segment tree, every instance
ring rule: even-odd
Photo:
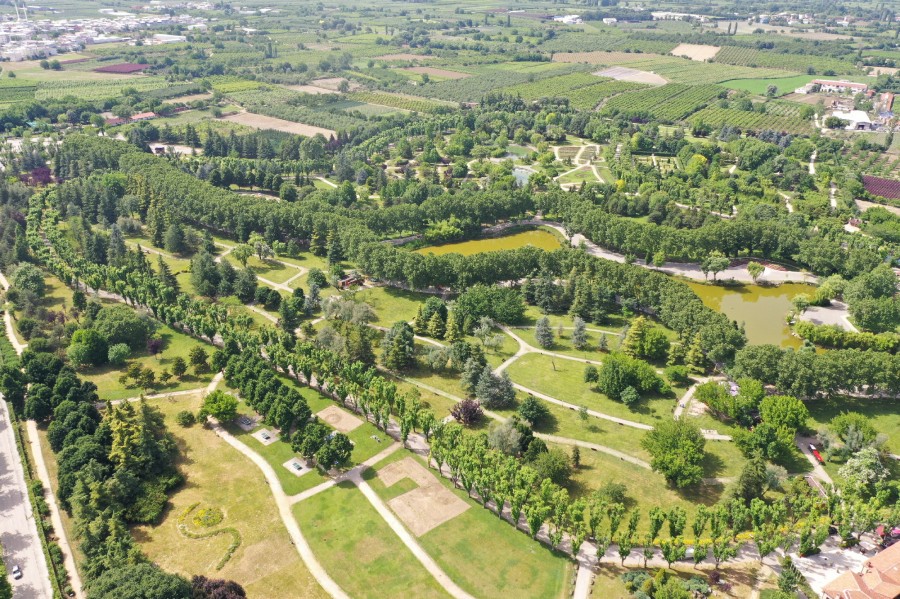
[[[194,576],[191,582],[191,599],[245,599],[247,595],[244,589],[237,583],[231,580],[215,579],[206,578],[205,576]]]
[[[671,564],[685,557],[687,548],[681,538],[675,538],[671,539],[664,539],[660,541],[660,547],[663,557],[671,569]]]
[[[235,397],[217,389],[205,397],[201,409],[201,421],[203,416],[210,415],[223,424],[231,421],[236,417],[238,402]]]
[[[180,379],[186,374],[188,366],[186,362],[182,356],[178,356],[173,359],[171,370],[174,376]]]
[[[207,359],[208,361],[208,354],[204,348],[200,345],[196,345],[189,351],[189,362],[194,368],[196,373],[205,372],[208,368]]]
[[[679,506],[673,506],[667,515],[667,518],[669,526],[669,533],[672,538],[681,536],[686,526],[687,519],[687,515],[685,510]]]
[[[701,270],[705,276],[712,272],[714,281],[715,281],[718,273],[728,268],[730,264],[730,260],[721,252],[717,250],[714,250],[706,257],[701,262]]]
[[[316,460],[319,465],[327,470],[337,467],[345,463],[349,460],[353,447],[352,443],[347,436],[341,433],[333,433],[315,454]]]
[[[890,472],[882,461],[879,450],[871,446],[863,449],[848,459],[846,463],[839,470],[839,475],[846,480],[846,489],[859,496],[865,498],[873,496],[878,484],[890,477]]]
[[[545,316],[537,321],[535,328],[535,336],[538,343],[542,348],[549,349],[554,345],[554,335],[549,323],[549,319]]]
[[[571,463],[569,457],[561,450],[557,448],[553,448],[548,451],[540,453],[531,465],[538,474],[539,480],[547,479],[558,485],[565,485],[568,481],[571,474]]]
[[[809,414],[807,407],[803,402],[791,396],[777,395],[765,396],[759,406],[760,416],[763,422],[775,423],[796,432],[805,429]]]
[[[435,311],[431,316],[428,322],[427,331],[430,336],[435,339],[443,339],[445,332],[445,323],[439,312]]]
[[[253,248],[247,244],[237,244],[231,251],[231,253],[238,262],[245,268],[248,260],[253,254]]]
[[[670,484],[682,488],[700,483],[703,473],[701,463],[704,457],[705,440],[698,427],[685,419],[662,422],[644,436],[640,445],[652,455],[651,467],[662,474]]]
[[[413,366],[415,361],[414,331],[406,321],[401,321],[394,324],[382,340],[382,361],[387,368],[394,370],[404,370]]]
[[[550,415],[549,408],[540,400],[529,394],[521,403],[517,411],[519,415],[533,426],[537,425],[547,419]]]
[[[803,580],[803,575],[799,572],[789,556],[785,556],[782,562],[782,569],[778,579],[778,587],[781,592],[794,596],[799,586]]]
[[[759,278],[765,271],[765,267],[761,264],[754,261],[752,261],[747,264],[747,269],[754,282],[757,283]]]
[[[167,573],[154,564],[141,562],[134,564],[123,564],[118,567],[110,568],[95,577],[89,578],[86,588],[91,599],[191,599],[191,584],[181,576]]]
[[[130,308],[120,304],[105,306],[101,309],[94,320],[94,329],[104,337],[109,345],[120,343],[125,343],[134,350],[140,350],[145,348],[148,337],[153,333],[155,326],[153,322],[149,317],[139,314]]]
[[[507,455],[514,456],[518,454],[520,447],[520,443],[522,436],[512,420],[506,420],[491,427],[487,438],[489,447],[497,450]]]
[[[128,345],[124,343],[119,343],[109,347],[107,358],[109,363],[115,366],[121,366],[125,364],[125,362],[129,356],[131,351]]]
[[[484,414],[480,405],[476,400],[467,399],[455,404],[450,411],[454,419],[465,425],[470,426],[478,422]]]
[[[587,345],[586,325],[584,320],[577,316],[573,318],[574,328],[572,338],[573,347],[577,350],[583,350]]]
[[[495,375],[489,365],[485,365],[475,388],[475,394],[480,403],[488,409],[502,409],[510,407],[515,403],[515,392],[508,374],[504,371],[500,376]]]
[[[44,275],[41,269],[29,263],[24,263],[17,267],[13,274],[11,282],[13,287],[31,292],[40,298],[46,293],[46,284],[44,279]]]

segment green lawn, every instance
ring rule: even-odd
[[[466,492],[455,489],[449,480],[441,478],[443,485],[469,503],[471,507],[463,513],[427,532],[419,538],[419,542],[453,580],[467,591],[477,597],[551,598],[564,596],[572,566],[566,557],[533,540],[525,533],[515,530],[512,526],[467,497]],[[387,489],[377,477],[369,475],[371,487],[386,501],[416,486],[399,483]],[[379,469],[390,463],[379,464]]]
[[[814,429],[825,428],[831,419],[843,412],[858,412],[864,414],[878,432],[888,436],[887,443],[889,449],[896,454],[900,454],[900,402],[900,398],[869,398],[838,397],[829,399],[818,399],[805,402],[811,416],[810,427]]]
[[[255,255],[249,258],[246,265],[258,276],[276,283],[283,283],[302,271],[272,259],[261,260]],[[244,267],[234,258],[233,253],[228,253],[224,259],[227,260],[239,269]]]
[[[367,303],[374,309],[377,318],[373,324],[388,327],[399,321],[412,321],[415,317],[419,306],[424,304],[429,295],[388,287],[377,287],[360,290],[354,293],[354,298],[359,301]]]
[[[269,487],[255,465],[208,429],[199,425],[183,428],[175,423],[174,416],[180,410],[187,409],[196,412],[202,400],[198,394],[170,400],[153,400],[152,404],[160,408],[165,415],[168,428],[175,435],[181,455],[178,465],[187,482],[170,497],[170,504],[159,525],[134,527],[132,533],[149,559],[170,572],[176,572],[189,577],[193,575],[231,579],[240,583],[251,597],[291,598],[296,597],[323,597],[327,596],[307,571],[289,537],[279,516]],[[231,540],[230,535],[221,535],[203,540],[186,539],[177,529],[177,521],[182,512],[197,502],[200,508],[219,508],[226,514],[221,527],[235,527],[241,535],[241,545],[221,570],[215,570],[214,566],[224,554]]]
[[[692,522],[697,509],[700,504],[711,506],[722,497],[724,486],[702,485],[689,489],[679,490],[669,486],[662,475],[603,453],[582,449],[580,453],[581,457],[581,466],[573,472],[572,481],[569,486],[570,493],[574,496],[586,496],[610,482],[623,483],[626,487],[626,509],[631,510],[637,509],[641,514],[641,521],[639,525],[639,538],[649,530],[648,512],[651,507],[659,507],[667,511],[676,505],[685,509],[689,515],[688,522]],[[571,447],[558,446],[567,453],[571,453]],[[667,536],[668,532],[663,531],[662,536]]]
[[[295,505],[293,512],[315,555],[338,585],[352,597],[380,599],[384,597],[448,597],[446,593],[403,544],[359,490],[350,483],[343,483]]]
[[[156,372],[158,378],[163,369],[171,371],[173,359],[179,356],[188,361],[189,352],[193,347],[202,346],[210,354],[213,348],[202,342],[177,331],[166,325],[160,325],[156,333],[164,340],[163,352],[152,357],[145,349],[134,351],[124,367],[119,368],[108,365],[97,368],[86,368],[78,372],[80,377],[97,385],[99,397],[103,400],[114,400],[137,396],[142,393],[151,394],[171,392],[180,390],[204,387],[212,379],[212,374],[207,372],[197,375],[191,367],[188,374],[180,380],[174,378],[166,385],[159,384],[147,390],[136,387],[126,387],[119,382],[120,377],[131,363],[138,363],[143,368],[150,368]]]
[[[572,404],[585,406],[598,412],[647,424],[653,425],[663,420],[671,419],[676,403],[675,398],[645,398],[632,409],[620,402],[611,399],[599,392],[583,381],[585,363],[537,354],[529,354],[519,358],[507,369],[513,381],[531,389]]]

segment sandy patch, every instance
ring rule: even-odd
[[[181,155],[187,155],[202,154],[202,149],[198,148],[192,148],[188,146],[176,144],[167,144],[156,142],[148,144],[149,146],[155,153],[173,153]],[[157,151],[158,147],[162,150]]]
[[[688,58],[695,61],[704,62],[715,57],[721,48],[717,46],[681,43],[670,52],[673,56],[679,56]]]
[[[470,74],[430,67],[410,67],[403,70],[420,74],[426,74],[446,79],[455,80],[470,77]]]
[[[363,421],[344,410],[332,404],[315,415],[340,433],[347,433],[354,430],[363,424]]]
[[[469,509],[470,505],[441,484],[427,469],[412,458],[408,457],[389,465],[379,471],[378,476],[388,488],[404,478],[409,478],[420,486],[387,502],[389,506],[412,532],[415,536],[419,537]]]
[[[900,216],[900,208],[893,206],[885,204],[880,204],[863,200],[858,199],[854,201],[860,210],[864,212],[870,208],[880,207],[896,215]]]
[[[331,94],[338,93],[333,90],[313,85],[287,85],[286,88],[294,91],[311,94],[317,95],[326,94]]]
[[[359,84],[351,82],[344,78],[340,77],[335,77],[331,78],[325,78],[313,80],[311,83],[312,86],[329,90],[338,93],[340,85],[344,82],[348,83],[350,91],[355,91],[361,87]]]
[[[625,67],[613,67],[593,73],[595,75],[624,81],[628,81],[653,85],[665,85],[668,81],[664,78],[651,72],[633,69]]]
[[[422,55],[418,55],[407,53],[396,53],[394,54],[388,54],[376,57],[375,56],[375,60],[392,61],[411,61],[422,60],[429,57],[423,57]]]
[[[245,112],[236,113],[220,119],[258,129],[271,129],[299,135],[311,137],[320,133],[327,139],[337,134],[334,131],[310,125],[294,122],[272,117]]]

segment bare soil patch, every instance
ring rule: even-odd
[[[669,53],[675,56],[687,57],[692,60],[702,62],[714,58],[719,51],[720,47],[711,45],[693,44],[681,43]]]
[[[332,405],[317,413],[317,417],[324,421],[337,431],[343,433],[351,432],[363,424],[362,420],[343,410],[337,406]]]
[[[294,91],[311,94],[317,95],[326,94],[331,94],[338,93],[336,91],[313,85],[287,85],[286,88]]]
[[[618,80],[635,82],[653,85],[663,85],[668,82],[666,79],[654,73],[625,67],[612,67],[594,73],[596,76],[607,77]]]
[[[387,488],[407,477],[420,486],[387,502],[389,506],[412,532],[415,536],[419,537],[466,511],[471,506],[441,484],[427,469],[412,458],[408,457],[380,469],[378,476]]]
[[[900,71],[900,68],[892,67],[874,66],[876,67],[870,67],[872,70],[872,75],[876,76],[884,74],[893,75]]]
[[[396,53],[394,54],[388,54],[376,57],[375,60],[392,61],[411,61],[422,60],[426,58],[420,55],[413,54],[407,53]]]
[[[410,67],[403,70],[420,74],[426,74],[446,79],[455,80],[470,77],[470,74],[430,67]]]
[[[297,123],[277,118],[246,112],[236,113],[220,119],[227,121],[258,129],[272,129],[294,134],[312,137],[320,133],[327,139],[337,134],[334,131],[301,123]]]

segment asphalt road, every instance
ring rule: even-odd
[[[22,465],[16,448],[14,432],[11,426],[7,402],[0,395],[0,541],[3,547],[3,559],[9,571],[16,564],[22,569],[23,577],[19,580],[11,580],[14,592],[13,599],[45,599],[53,596],[48,567],[38,535],[29,499]]]

